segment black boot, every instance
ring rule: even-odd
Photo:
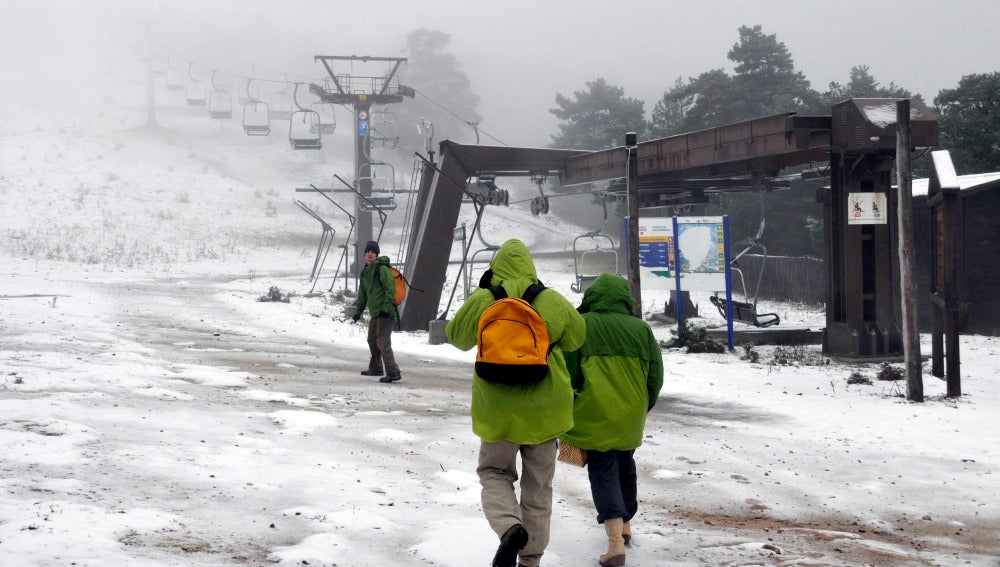
[[[397,372],[395,373],[391,373],[381,378],[379,382],[385,383],[389,383],[401,380],[401,374]]]
[[[382,376],[384,372],[380,371],[366,370],[365,371],[361,371],[361,375],[366,376]]]
[[[520,550],[524,548],[528,540],[528,533],[521,524],[516,524],[505,532],[501,539],[492,563],[492,567],[516,567],[517,561],[517,555]]]

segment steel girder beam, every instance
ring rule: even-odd
[[[539,148],[518,148],[487,146],[467,146],[444,140],[440,145],[439,162],[435,168],[425,167],[424,172],[431,180],[422,184],[414,219],[407,262],[404,272],[412,287],[424,291],[410,296],[400,315],[400,325],[403,330],[426,330],[429,322],[437,318],[448,266],[455,227],[469,177],[489,174],[502,176],[559,175],[567,158],[586,152],[575,150],[559,150]]]
[[[636,150],[638,161],[638,182],[679,180],[701,177],[717,177],[743,175],[755,172],[776,172],[786,167],[815,161],[824,162],[828,159],[831,121],[830,116],[798,116],[793,113],[788,113],[639,143]],[[625,177],[627,151],[622,147],[582,155],[568,160],[562,185],[572,185]]]

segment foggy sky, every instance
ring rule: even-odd
[[[999,3],[995,0],[840,0],[833,2],[794,0],[685,2],[644,0],[617,2],[581,0],[375,0],[364,3],[333,0],[270,1],[228,0],[133,0],[80,2],[73,0],[0,0],[0,71],[6,90],[64,88],[90,82],[88,73],[116,64],[133,63],[142,52],[150,51],[248,75],[252,64],[259,77],[287,72],[297,79],[324,77],[322,66],[312,61],[315,54],[401,56],[406,34],[422,26],[452,34],[451,52],[462,64],[480,98],[481,129],[511,145],[540,146],[548,143],[557,122],[550,112],[557,91],[568,96],[598,76],[625,89],[626,96],[644,99],[647,114],[678,77],[688,78],[717,67],[733,72],[726,53],[738,39],[738,26],[759,24],[785,44],[814,89],[823,92],[830,81],[847,82],[851,66],[866,65],[882,84],[893,82],[932,101],[940,89],[955,87],[963,75],[1000,70]],[[17,110],[8,101],[0,112],[0,118]]]

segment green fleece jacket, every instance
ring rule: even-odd
[[[533,445],[553,439],[570,429],[573,423],[573,393],[563,354],[564,350],[576,350],[584,343],[585,325],[583,318],[562,295],[549,288],[539,294],[533,304],[546,324],[552,348],[548,358],[549,375],[535,384],[511,386],[491,383],[479,378],[473,371],[471,410],[474,433],[487,442],[505,440],[524,445]],[[520,297],[529,286],[538,281],[534,264],[527,247],[518,239],[510,239],[501,246],[490,265],[491,278],[490,285],[504,287],[509,297]],[[470,295],[445,328],[449,343],[462,350],[469,350],[477,345],[478,322],[483,311],[495,301],[489,289],[481,288]]]
[[[661,349],[649,326],[633,314],[635,302],[631,295],[628,281],[617,275],[606,273],[598,277],[586,291],[579,309],[587,323],[587,339],[578,351],[567,353],[567,363],[576,395],[574,403],[574,427],[560,438],[580,448],[601,451],[634,449],[641,446],[646,414],[655,404],[663,382],[663,366]]]
[[[367,306],[371,317],[376,317],[383,313],[394,319],[397,318],[396,308],[394,303],[395,293],[395,283],[392,273],[389,269],[389,256],[381,256],[371,265],[366,265],[361,272],[359,289],[356,304],[357,313],[362,313]]]

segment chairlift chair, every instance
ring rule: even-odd
[[[299,83],[296,83],[293,100],[299,110],[293,112],[289,119],[289,140],[292,148],[296,150],[318,150],[322,148],[322,136],[320,126],[320,116],[316,111],[302,107],[298,102],[297,95]]]
[[[258,100],[252,100],[243,105],[243,127],[246,134],[250,136],[266,136],[270,134],[270,124],[269,109],[268,104]]]
[[[210,117],[214,119],[232,119],[232,107],[231,96],[228,91],[220,90],[214,90],[209,94],[208,103],[208,109]]]
[[[181,91],[185,90],[183,73],[180,68],[172,67],[167,69],[165,77],[165,86],[168,91]]]
[[[272,93],[270,97],[270,118],[273,120],[286,120],[291,118],[294,109],[292,97],[287,91],[288,82],[283,90]]]
[[[150,70],[153,77],[161,77],[165,76],[169,66],[168,58],[161,56],[152,56],[149,62]]]
[[[319,126],[320,134],[325,135],[331,135],[335,133],[336,125],[335,105],[331,103],[319,102],[310,105],[310,109],[318,113],[320,119]]]
[[[761,215],[761,220],[755,237],[746,239],[740,243],[746,247],[730,261],[730,271],[739,276],[744,301],[731,300],[733,320],[763,328],[778,325],[781,318],[775,313],[759,313],[757,309],[757,302],[767,259],[767,249],[759,240],[763,233],[765,222],[763,195],[759,194],[759,200]],[[744,275],[738,264],[740,258],[755,248],[761,249],[762,260],[753,297],[749,296],[745,283]],[[726,299],[714,294],[708,299],[715,305],[722,317],[728,319],[726,309]]]
[[[394,196],[390,195],[388,196],[370,196],[365,200],[360,201],[359,206],[362,211],[367,212],[392,211],[396,209],[397,205]]]
[[[607,208],[607,196],[602,195],[600,199],[603,211],[603,219],[601,225],[596,229],[577,236],[573,241],[574,272],[575,280],[571,287],[572,292],[582,293],[596,280],[599,274],[586,274],[582,272],[582,268],[588,256],[612,256],[614,260],[614,273],[619,273],[619,256],[612,238],[607,234],[603,232],[608,217]],[[589,249],[580,251],[578,247],[579,240],[589,238],[593,246]],[[605,241],[609,244],[606,249],[601,246]]]
[[[394,113],[383,110],[375,110],[370,113],[370,123],[369,134],[372,144],[391,149],[395,149],[398,145],[399,137],[399,125]]]
[[[205,106],[206,102],[205,89],[203,83],[197,80],[192,80],[187,84],[185,92],[186,101],[189,106]]]
[[[730,262],[730,271],[739,277],[743,297],[745,301],[732,300],[733,320],[763,328],[778,325],[781,318],[775,313],[759,313],[757,309],[757,300],[761,281],[766,263],[767,255],[766,248],[760,243],[747,239],[744,243],[748,246]],[[749,295],[746,286],[743,272],[738,265],[738,259],[754,248],[760,248],[762,252],[762,261],[754,296]],[[716,306],[721,316],[727,318],[725,298],[714,294],[709,298],[712,304]]]
[[[187,104],[191,106],[204,106],[206,103],[206,96],[204,83],[193,76],[193,63],[189,65],[189,81],[186,87],[185,94]]]
[[[363,181],[367,180],[370,184],[370,189],[371,193],[395,193],[395,169],[393,165],[387,162],[369,162],[366,164],[370,175],[366,176],[359,175],[356,182],[360,188]],[[388,168],[388,175],[378,175],[378,169]]]
[[[300,110],[292,113],[289,122],[289,141],[293,149],[298,150],[317,150],[322,148],[322,140],[319,126],[320,122],[319,114],[311,110]]]
[[[476,231],[476,235],[479,239],[483,247],[475,251],[472,255],[469,261],[469,266],[468,273],[473,274],[475,273],[475,266],[477,259],[480,255],[489,256],[484,260],[487,264],[491,263],[500,246],[486,242],[482,234],[482,227],[481,224]]]

